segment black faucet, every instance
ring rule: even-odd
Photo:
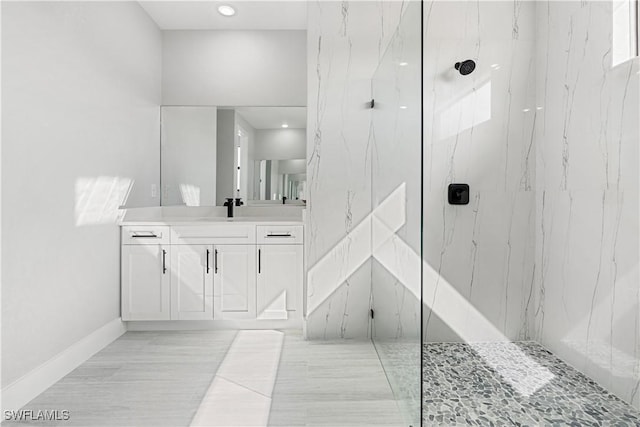
[[[227,207],[227,217],[231,218],[233,217],[233,213],[234,199],[232,198],[226,198],[226,202],[222,205]]]
[[[235,201],[235,206],[239,206],[237,207],[244,205],[244,204],[241,200],[241,198],[236,198]]]

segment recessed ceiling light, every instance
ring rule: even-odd
[[[400,61],[399,66],[406,66],[409,64],[406,62],[401,62]]]
[[[402,109],[407,109],[408,107],[404,105],[403,105],[398,108]]]
[[[228,5],[222,5],[218,7],[218,12],[222,15],[228,17],[235,15],[236,12],[234,8]]]
[[[282,126],[282,128],[287,128],[290,126],[288,124],[284,123],[280,126]]]

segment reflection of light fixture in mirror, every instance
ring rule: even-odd
[[[408,107],[404,105],[401,105],[399,108],[404,110],[405,109],[409,108]]]
[[[283,128],[287,128],[290,126],[286,123],[284,123],[280,126]]]
[[[236,12],[234,8],[228,5],[222,5],[218,7],[218,12],[222,15],[226,17],[234,16]]]
[[[402,66],[406,66],[409,64],[406,62],[401,62],[397,65]]]

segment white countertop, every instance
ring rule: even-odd
[[[141,219],[129,220],[124,220],[119,223],[123,226],[148,225],[164,225],[168,226],[179,225],[197,225],[235,223],[263,225],[303,225],[302,219],[298,218],[274,217],[235,217],[231,218],[223,217],[164,217],[160,218]]]
[[[126,226],[145,225],[149,226],[198,225],[234,223],[261,225],[302,225],[304,221],[304,209],[299,207],[244,207],[236,207],[235,216],[229,219],[226,215],[227,211],[226,207],[156,207],[127,209],[118,225]]]

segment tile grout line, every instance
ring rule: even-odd
[[[215,375],[214,380],[216,376],[217,377],[225,380],[245,389],[249,391],[260,395],[265,397],[266,398],[271,399],[272,397],[246,386],[239,383],[225,376],[221,375]]]

